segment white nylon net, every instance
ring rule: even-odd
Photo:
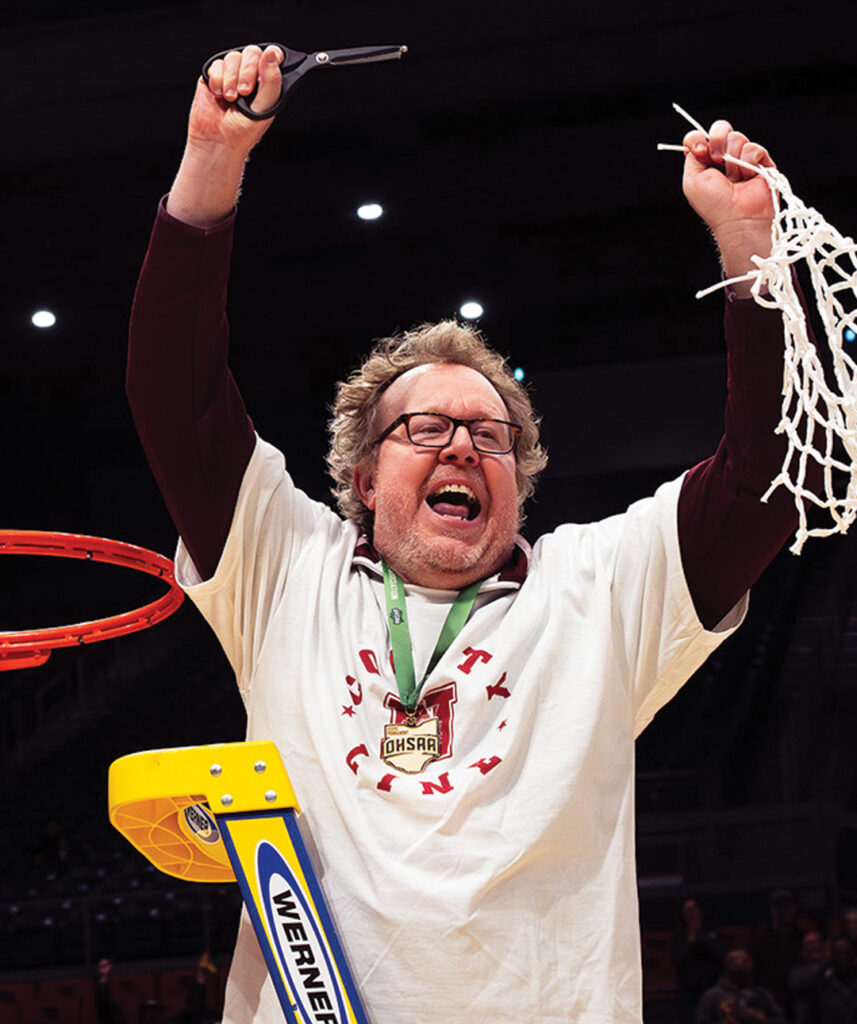
[[[750,165],[729,156],[725,158],[760,173],[770,186],[775,211],[771,230],[772,250],[769,258],[751,257],[758,269],[697,293],[697,299],[737,281],[752,281],[751,292],[757,304],[780,310],[783,319],[785,348],[781,416],[776,432],[785,435],[789,445],[780,471],[761,500],[766,501],[780,485],[792,492],[799,520],[791,551],[799,555],[807,538],[846,532],[857,515],[857,366],[844,348],[847,331],[857,333],[857,247],[851,238],[844,237],[819,214],[794,194],[786,177],[776,169]],[[802,260],[807,269],[831,358],[827,373],[812,341],[791,268]],[[815,494],[805,483],[812,461],[823,466],[823,494]],[[810,505],[827,512],[820,525],[808,526],[807,512]],[[677,111],[704,133],[702,126],[675,104]],[[682,146],[661,146],[665,149],[685,150]]]

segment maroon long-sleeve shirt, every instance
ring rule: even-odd
[[[234,214],[212,229],[193,228],[171,217],[161,204],[137,288],[131,316],[127,389],[141,442],[175,524],[203,579],[213,574],[227,536],[241,480],[255,445],[254,429],[228,365],[228,327],[226,303]],[[759,500],[782,465],[785,441],[772,433],[780,415],[783,346],[780,314],[729,295],[726,302],[725,331],[728,355],[728,390],[724,434],[715,454],[689,471],[683,482],[678,509],[678,529],[685,574],[698,615],[707,629],[715,626],[758,577],[794,529],[797,521],[791,495],[781,487],[766,505]]]

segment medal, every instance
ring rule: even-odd
[[[411,774],[422,772],[427,764],[440,754],[440,723],[438,718],[432,717],[417,723],[415,717],[411,716],[406,722],[385,725],[385,733],[382,742],[382,758],[384,762],[400,771]]]
[[[416,680],[405,599],[404,585],[400,577],[382,561],[388,624],[393,654],[393,667],[405,720],[386,725],[381,747],[381,759],[390,766],[407,773],[419,773],[433,760],[439,756],[441,747],[440,724],[438,717],[420,717],[418,702],[423,684],[463,627],[471,611],[482,581],[477,581],[459,592],[446,618],[424,676],[418,685]]]

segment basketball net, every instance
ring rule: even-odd
[[[776,169],[753,165],[727,155],[724,159],[760,174],[770,187],[774,208],[770,257],[752,256],[756,269],[698,292],[697,299],[739,281],[750,281],[753,299],[764,307],[780,309],[783,321],[785,346],[781,417],[775,432],[786,436],[788,444],[782,467],[761,500],[765,502],[780,485],[792,492],[799,522],[790,550],[799,555],[807,538],[847,532],[857,513],[857,365],[843,348],[846,330],[857,333],[857,246],[793,193],[787,178]],[[817,307],[832,358],[829,373],[825,372],[809,330],[792,268],[802,261],[808,270]],[[823,494],[818,495],[806,486],[807,470],[814,462],[823,466]],[[827,513],[820,525],[808,526],[807,511],[813,506]],[[705,129],[675,103],[673,108],[707,136]],[[686,151],[683,146],[661,145],[659,149]]]

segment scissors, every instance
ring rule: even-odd
[[[318,51],[308,54],[287,47],[279,43],[258,43],[262,50],[271,45],[277,46],[285,56],[279,65],[282,81],[280,97],[272,107],[260,112],[252,110],[250,105],[256,94],[256,89],[248,96],[239,96],[234,105],[245,116],[253,120],[263,120],[273,117],[284,104],[288,94],[308,71],[316,67],[346,65],[398,59],[408,50],[406,45],[349,48]],[[208,73],[211,66],[216,60],[224,58],[229,53],[239,51],[243,47],[236,47],[220,52],[208,58],[202,69],[202,79],[208,84]]]

